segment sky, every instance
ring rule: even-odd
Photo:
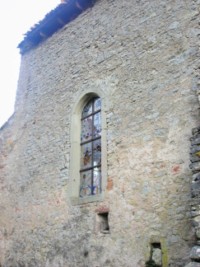
[[[17,47],[19,43],[23,40],[25,34],[28,30],[42,19],[43,19],[45,15],[57,6],[62,1],[58,0],[26,0],[4,1],[1,0],[0,19],[0,31],[1,35],[0,50],[0,68],[1,72],[0,79],[0,127],[7,121],[14,111],[14,107],[17,84],[19,76],[19,72],[21,56]]]

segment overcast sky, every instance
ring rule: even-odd
[[[0,65],[1,69],[0,82],[0,127],[5,123],[12,114],[14,110],[15,95],[16,93],[18,77],[19,73],[20,59],[19,49],[17,48],[18,44],[22,41],[24,34],[35,24],[40,20],[43,19],[46,14],[57,6],[62,1],[58,0],[16,0],[14,1],[2,1],[1,5],[0,14],[0,30],[1,36],[0,49]]]

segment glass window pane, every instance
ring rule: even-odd
[[[94,121],[93,134],[93,138],[95,138],[101,136],[101,113],[99,112],[95,114],[94,117]]]
[[[93,170],[93,194],[95,195],[101,193],[101,168],[99,168],[95,167]]]
[[[92,137],[92,116],[91,116],[87,118],[83,120],[82,119],[81,128],[81,142],[84,142],[90,140]]]
[[[91,101],[87,104],[86,105],[83,109],[82,116],[83,119],[85,117],[92,113],[92,110],[93,100]]]
[[[81,172],[80,175],[81,173],[80,189],[80,197],[88,196],[92,194],[91,188],[92,189],[91,183],[92,177],[92,172],[90,169],[89,171]]]
[[[81,169],[91,167],[92,165],[92,144],[91,142],[86,144],[85,144],[81,146]]]
[[[101,162],[101,114],[100,110],[101,110],[101,98],[93,98],[84,108],[82,112],[81,129],[81,157],[80,161],[81,165],[80,180],[80,197],[83,197],[91,195],[96,195],[101,193],[101,168],[100,170]]]
[[[100,165],[101,165],[101,139],[99,139],[93,142],[93,166]]]
[[[96,98],[94,102],[94,111],[100,110],[101,108],[101,98]]]

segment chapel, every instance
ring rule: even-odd
[[[63,0],[27,32],[18,46],[21,57],[21,62],[14,114],[0,129],[0,267],[200,267],[200,116],[199,112],[200,88],[199,32],[200,2],[196,0],[140,0]]]

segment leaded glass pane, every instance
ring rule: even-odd
[[[87,143],[81,146],[81,169],[87,168],[92,166],[92,143],[90,142],[88,143]]]
[[[95,138],[101,136],[101,113],[99,112],[94,115],[94,119],[93,134],[93,138]]]
[[[93,100],[89,102],[84,108],[82,114],[82,118],[86,117],[87,116],[92,113]]]
[[[92,194],[92,188],[91,184],[92,178],[92,170],[88,170],[90,171],[81,172],[81,179],[80,183],[81,181],[80,188],[80,197],[88,196]]]
[[[101,193],[101,168],[99,168],[95,167],[93,170],[93,194],[95,195]]]
[[[92,137],[92,116],[91,116],[87,118],[83,120],[82,119],[81,134],[81,142],[84,142],[90,140]]]
[[[93,143],[93,166],[101,165],[101,139],[99,139],[95,141]]]
[[[100,110],[101,108],[101,98],[96,98],[94,102],[94,111]]]

